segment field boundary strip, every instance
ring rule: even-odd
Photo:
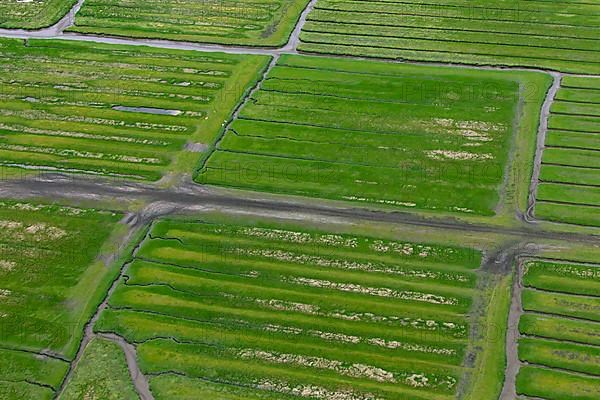
[[[451,62],[416,60],[397,60],[381,57],[371,57],[367,58],[359,56],[324,53],[312,53],[285,49],[286,46],[272,49],[256,47],[250,47],[227,45],[199,43],[161,39],[141,39],[84,34],[66,33],[57,35],[43,36],[27,33],[23,33],[0,29],[0,37],[21,39],[25,40],[29,39],[44,38],[48,39],[93,42],[107,44],[114,44],[150,47],[205,52],[221,52],[231,54],[268,55],[300,54],[315,57],[347,59],[381,61],[398,64],[449,67],[484,70],[508,70],[541,72],[549,74],[560,72],[552,69],[522,65],[479,64],[464,62]],[[600,77],[600,74],[575,74],[569,73],[570,76],[587,77]]]
[[[259,71],[260,78],[256,80],[256,84],[249,90],[248,90],[238,102],[236,107],[229,117],[228,121],[223,126],[218,136],[212,143],[210,148],[194,169],[194,176],[201,172],[205,167],[208,160],[217,149],[233,123],[238,117],[241,111],[255,93],[259,91],[263,83],[267,78],[271,70],[277,63],[279,59],[279,55],[275,55],[271,59],[268,65],[261,71]]]
[[[482,2],[472,5],[468,3],[441,4],[417,0],[397,2],[363,2],[336,0],[321,0],[309,18],[299,49],[309,53],[333,53],[369,57],[401,58],[406,60],[455,61],[487,65],[492,64],[512,66],[525,65],[556,69],[565,72],[587,72],[600,73],[596,53],[598,48],[592,40],[598,35],[595,30],[599,8],[594,4],[539,4],[524,9],[517,1],[504,2],[502,7],[487,7]],[[570,19],[565,19],[566,8],[570,13]],[[364,22],[378,27],[362,26]],[[529,34],[527,38],[520,36],[523,32]]]
[[[557,94],[560,89],[563,75],[559,73],[552,73],[553,79],[553,83],[546,96],[540,115],[540,121],[537,136],[536,149],[533,164],[533,172],[530,187],[528,207],[524,216],[526,221],[530,223],[535,222],[534,211],[536,203],[537,190],[543,157],[543,153],[546,145],[546,138],[551,110],[552,105],[555,100]]]
[[[518,342],[520,335],[518,323],[524,311],[522,306],[521,295],[523,288],[522,282],[523,274],[523,266],[528,258],[519,259],[517,255],[514,268],[513,281],[511,292],[511,304],[508,317],[505,351],[507,360],[502,392],[498,400],[513,400],[517,398],[516,393],[516,378],[520,369],[521,365],[518,355]]]

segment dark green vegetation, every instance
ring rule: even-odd
[[[64,376],[69,364],[57,358],[70,359],[74,357],[82,335],[82,330],[114,275],[115,271],[94,260],[120,217],[114,213],[66,207],[2,201],[0,207],[0,347],[2,362],[0,366],[0,397],[4,399],[51,398]],[[50,358],[35,353],[48,353]]]
[[[119,36],[165,39],[183,41],[258,46],[281,46],[286,43],[308,0],[178,0],[86,0],[76,19],[75,25],[68,30],[86,33],[95,33]]]
[[[60,396],[60,400],[80,400],[84,399],[119,400],[135,400],[139,398],[132,384],[124,354],[118,345],[108,340],[96,338],[88,344],[78,365],[62,396]]]
[[[534,0],[525,2],[517,0],[450,0],[442,2],[422,0],[319,0],[303,29],[300,50],[308,52],[401,59],[476,64],[541,67],[570,72],[600,73],[600,44],[597,39],[600,33],[600,4],[588,1],[554,1]]]
[[[540,109],[542,90],[525,95],[526,84],[533,82],[541,89],[547,77],[538,73],[484,71],[402,65],[387,63],[283,55],[260,88],[244,107],[206,164],[197,180],[204,183],[256,190],[400,207],[489,215],[494,214],[511,146],[524,108]],[[536,114],[527,110],[528,119]]]
[[[225,398],[230,399],[296,399],[300,391],[313,399],[453,399],[464,375],[472,370],[462,362],[469,346],[470,312],[476,299],[483,299],[475,287],[484,272],[479,270],[481,254],[471,249],[266,226],[232,225],[165,220],[155,223],[139,249],[94,329],[98,332],[115,333],[136,345],[140,369],[149,378],[152,391],[157,399]],[[505,307],[487,303],[495,311]],[[501,294],[492,301],[504,301],[505,295]]]
[[[600,328],[600,267],[596,265],[589,265],[536,261],[532,261],[525,264],[523,284],[527,288],[523,293],[523,307],[526,312],[521,319],[519,329],[524,336],[519,342],[519,358],[529,364],[520,370],[517,381],[517,393],[550,400],[566,400],[575,399],[594,400],[600,397],[600,342],[598,335]]]
[[[258,77],[258,72],[268,62],[268,57],[199,53],[137,47],[102,45],[80,42],[29,40],[25,46],[22,40],[0,40],[1,73],[0,82],[0,165],[8,169],[71,172],[139,179],[156,180],[167,173],[175,171],[190,171],[218,135],[223,123],[246,91]],[[123,109],[118,107],[137,107],[142,109]]]
[[[35,29],[48,27],[56,23],[73,7],[77,0],[2,0],[0,3],[0,28],[12,28]]]
[[[549,121],[549,129],[546,140],[537,198],[536,216],[542,219],[583,225],[600,226],[600,78],[584,78],[568,76],[563,78],[562,86],[553,104]]]

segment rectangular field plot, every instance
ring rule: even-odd
[[[101,290],[108,288],[111,271],[103,263],[95,261],[102,246],[108,238],[120,216],[114,213],[94,210],[16,202],[0,201],[0,361],[0,399],[52,398],[68,369],[68,363],[62,359],[73,359],[83,334],[83,326],[90,317]],[[48,353],[50,357],[40,356],[39,352]]]
[[[480,275],[481,252],[472,249],[371,238],[352,235],[262,226],[232,225],[166,220],[155,223],[130,264],[94,329],[98,332],[118,334],[136,346],[140,367],[149,380],[155,399],[214,398],[241,399],[297,399],[305,397],[317,399],[453,399],[468,368],[462,363],[468,351],[471,320],[469,314],[480,293],[476,288]]]
[[[513,136],[519,125],[523,103],[538,105],[537,95],[527,99],[520,97],[528,79],[537,79],[545,76],[535,73],[511,73],[402,65],[389,63],[284,55],[243,108],[197,178],[198,182],[262,191],[412,208],[489,215],[494,214]]]
[[[525,288],[522,297],[525,313],[520,320],[519,329],[522,336],[519,342],[519,358],[528,365],[522,366],[517,379],[517,393],[533,397],[551,400],[576,399],[592,400],[600,398],[600,342],[597,335],[600,330],[600,266],[539,261],[529,261],[524,266],[523,284]]]
[[[597,39],[600,32],[600,4],[593,2],[552,1],[536,0],[529,1],[507,0],[494,1],[484,0],[452,0],[443,2],[418,0],[319,0],[302,30],[300,50],[305,52],[401,59],[476,64],[537,67],[569,72],[600,73],[600,45]]]
[[[536,215],[540,219],[584,225],[600,226],[600,78],[585,78],[566,76],[552,106],[541,169],[537,196]]]
[[[199,161],[202,152],[213,143],[223,124],[242,96],[258,77],[259,70],[265,66],[268,57],[243,56],[175,51],[138,47],[102,45],[80,42],[29,40],[26,45],[16,40],[0,40],[0,56],[4,61],[0,66],[0,165],[5,168],[80,173],[121,177],[129,179],[157,180],[169,172],[184,171],[190,173]]]
[[[14,28],[33,29],[44,28],[52,25],[59,21],[62,17],[68,13],[78,0],[2,0],[0,3],[0,28]]]
[[[286,43],[309,0],[126,0],[86,0],[76,18],[75,25],[68,30],[86,33],[92,33],[128,37],[163,39],[182,41],[257,46],[281,46]]]

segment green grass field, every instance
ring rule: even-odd
[[[518,377],[517,385],[521,392],[537,398],[541,398],[549,400],[596,400],[600,394],[600,379],[567,373],[558,371],[532,367],[523,367]]]
[[[86,0],[76,18],[75,25],[68,30],[77,32],[129,37],[164,39],[183,41],[254,46],[281,46],[286,43],[309,0],[242,0],[235,1],[205,0],[201,1],[187,0]]]
[[[600,327],[597,323],[589,321],[567,319],[562,317],[545,315],[524,314],[520,321],[519,329],[522,333],[527,335],[578,343],[600,346],[600,339],[597,332]]]
[[[139,249],[94,329],[98,332],[115,333],[136,345],[141,370],[149,379],[152,391],[157,399],[223,398],[230,399],[295,399],[301,392],[318,399],[452,399],[463,376],[474,367],[464,365],[469,339],[472,303],[482,295],[475,289],[480,277],[481,254],[477,250],[440,245],[389,240],[262,225],[232,225],[164,220],[154,224]],[[495,362],[477,364],[483,375],[497,379]],[[501,294],[486,302],[492,310],[505,309],[506,296]],[[479,359],[480,347],[474,358]]]
[[[551,400],[597,399],[600,394],[600,352],[598,336],[600,329],[600,300],[598,288],[600,284],[600,268],[596,265],[535,261],[529,261],[525,266],[523,283],[528,288],[523,293],[523,307],[526,312],[522,317],[518,328],[523,336],[519,342],[519,358],[528,365],[522,366],[517,379],[517,392],[523,395]]]
[[[519,128],[528,124],[518,118],[526,107],[528,118],[535,114],[529,107],[540,108],[545,78],[542,74],[467,70],[336,59],[283,55],[266,80],[241,111],[197,178],[197,182],[255,190],[358,202],[368,204],[493,216],[499,200],[513,137],[532,134],[529,130],[521,132]],[[530,96],[523,93],[531,82],[539,89]]]
[[[0,165],[5,168],[103,175],[127,179],[157,180],[166,174],[175,172],[190,173],[208,147],[214,142],[227,118],[248,89],[258,80],[259,71],[266,66],[269,57],[247,56],[186,52],[136,47],[103,45],[80,42],[29,40],[25,46],[23,41],[1,39],[0,55],[5,61],[0,67]]]
[[[302,31],[300,50],[306,52],[411,60],[491,65],[522,66],[545,68],[568,72],[600,73],[598,34],[600,18],[600,5],[594,2],[548,1],[534,0],[526,4],[517,0],[503,0],[492,2],[488,0],[452,0],[441,3],[421,0],[377,0],[367,1],[345,0],[319,0]]]
[[[537,339],[524,339],[519,342],[519,352],[521,359],[529,363],[555,368],[567,369],[571,371],[584,373],[592,375],[600,376],[600,348],[585,345],[568,343],[557,343],[552,341]]]
[[[59,400],[66,400],[99,399],[106,400],[138,400],[139,398],[132,384],[124,354],[118,345],[105,339],[94,338],[87,346],[79,363]]]
[[[568,76],[563,79],[562,85],[552,106],[547,138],[543,158],[537,197],[536,216],[542,219],[591,226],[600,226],[600,156],[600,78],[584,78]]]
[[[0,371],[3,381],[0,385],[2,399],[39,398],[33,394],[29,397],[25,393],[39,393],[40,398],[51,398],[61,382],[68,367],[67,363],[58,358],[73,359],[83,334],[82,330],[111,279],[114,279],[115,270],[107,268],[97,257],[121,216],[110,212],[59,206],[7,201],[1,201],[0,206],[0,345],[3,362]],[[49,353],[51,358],[35,354],[40,352]]]
[[[59,21],[75,4],[78,0],[3,0],[0,4],[0,28],[10,28],[35,29],[44,28],[52,25]]]
[[[523,297],[524,309],[528,311],[541,312],[546,312],[551,314],[577,318],[600,322],[600,297],[577,296],[566,294],[551,292],[542,292],[528,289],[523,292]]]
[[[595,266],[577,265],[578,264],[568,265],[559,263],[536,261],[527,264],[527,271],[524,277],[524,285],[544,290],[574,294],[594,296],[600,293],[600,269]]]
[[[61,360],[40,356],[21,350],[0,349],[0,398],[12,400],[25,399],[52,399],[56,390],[60,385],[67,372],[69,366],[67,362]]]

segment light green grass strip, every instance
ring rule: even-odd
[[[124,354],[118,345],[108,340],[96,338],[88,344],[79,363],[59,400],[77,400],[91,398],[97,398],[107,400],[138,400],[139,398],[133,386]]]
[[[600,396],[600,379],[571,374],[563,372],[531,367],[522,367],[517,378],[517,393],[529,396],[538,397],[550,400],[597,400]]]
[[[537,336],[544,338],[568,341],[584,344],[588,344],[600,346],[600,337],[598,333],[600,330],[600,323],[593,322],[572,320],[553,316],[537,315],[525,313],[521,318],[519,325],[519,329],[522,334]]]
[[[600,377],[600,348],[575,344],[526,338],[519,341],[519,358],[531,364],[535,364],[560,369],[583,373]]]

